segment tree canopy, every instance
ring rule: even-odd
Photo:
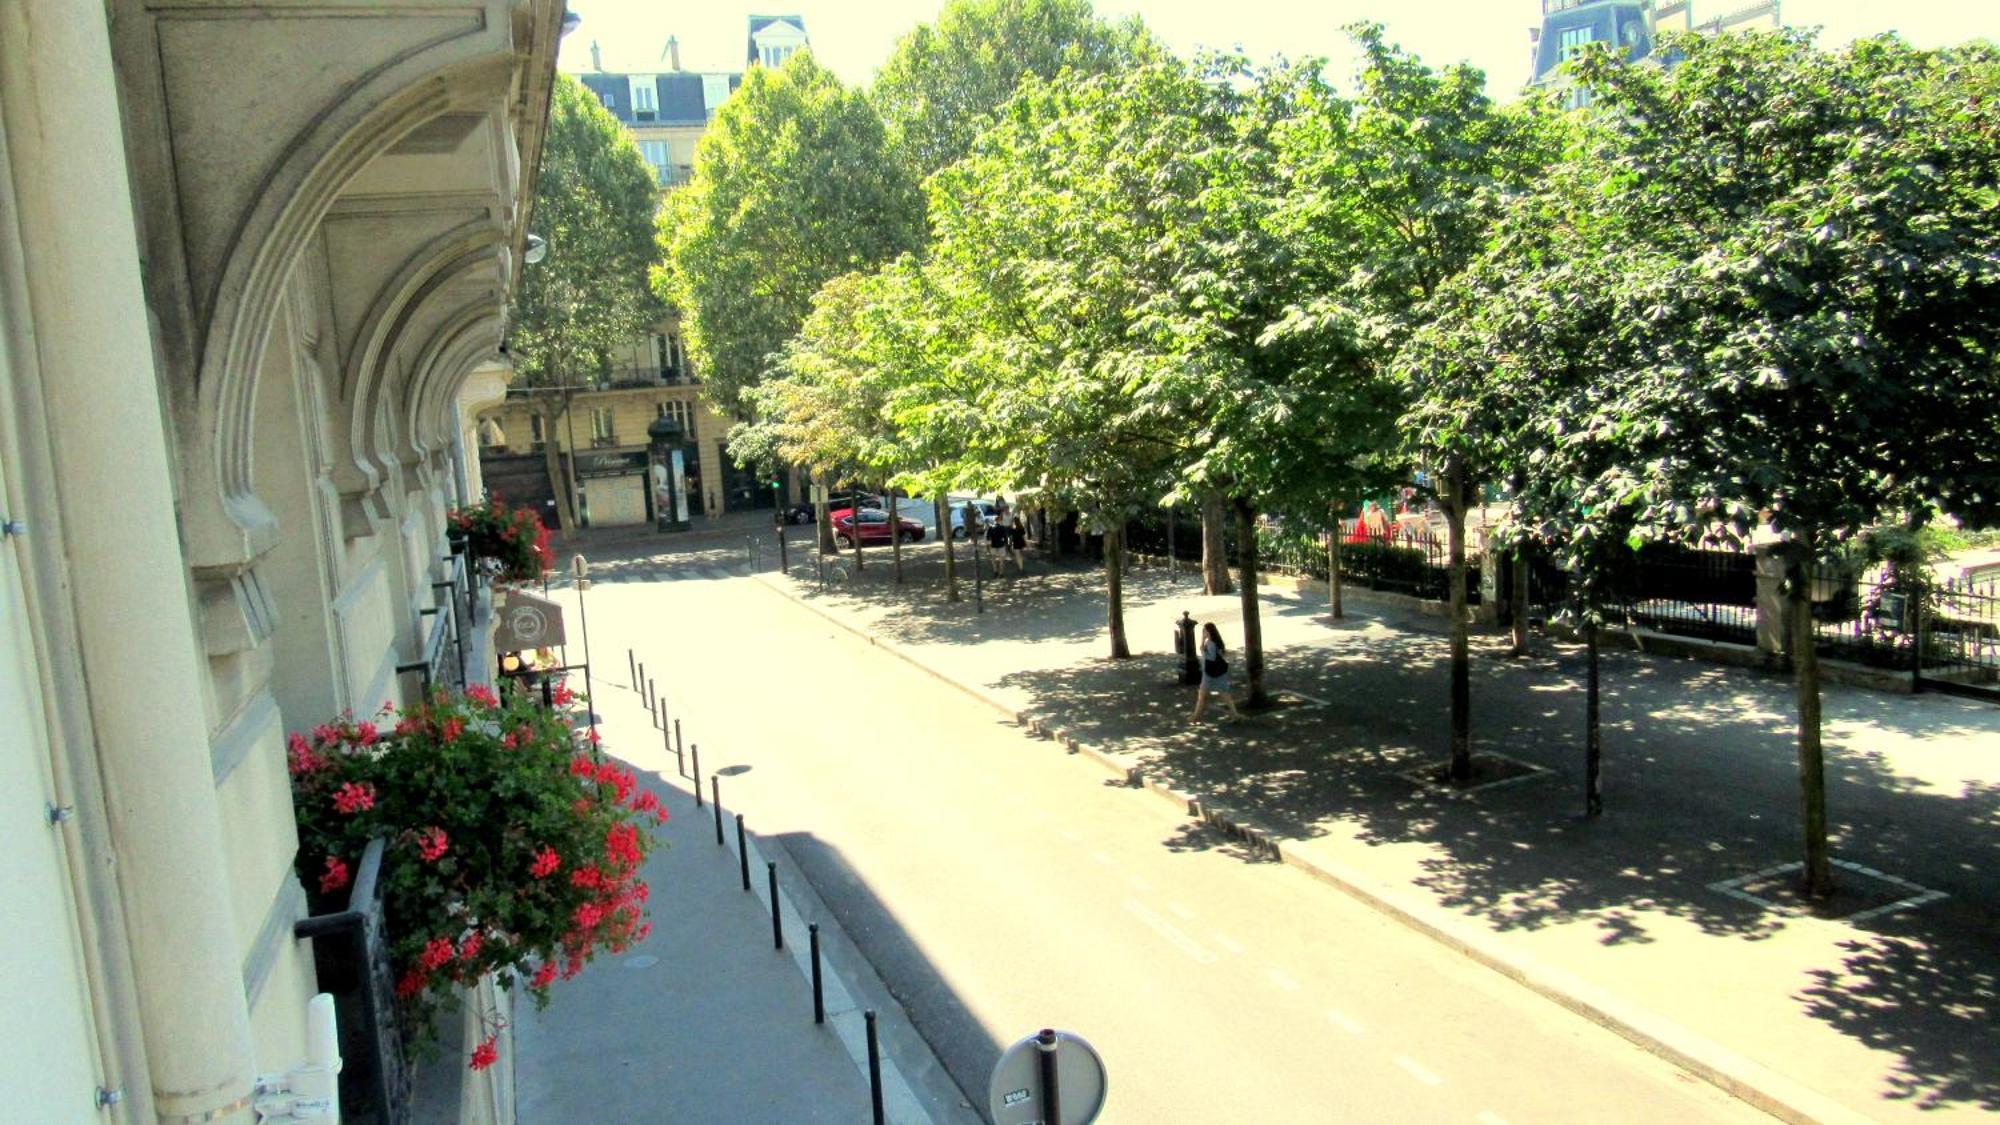
[[[869,103],[801,51],[779,68],[753,67],[699,142],[692,181],[669,196],[658,231],[668,261],[656,276],[658,292],[682,312],[688,346],[713,401],[724,411],[739,410],[741,392],[760,381],[808,314],[815,292],[838,275],[867,269],[919,244],[920,205],[916,185],[889,154],[885,129]]]
[[[624,128],[576,79],[559,74],[553,94],[547,139],[535,190],[529,226],[548,242],[546,258],[526,268],[513,302],[508,337],[519,384],[534,386],[578,381],[603,369],[611,351],[643,332],[662,312],[647,280],[658,253],[653,231],[658,198],[655,175]]]
[[[901,39],[871,87],[870,96],[888,128],[897,151],[920,178],[965,157],[977,135],[1029,74],[1049,80],[1067,68],[1086,74],[1118,71],[1161,51],[1137,18],[1113,24],[1095,15],[1089,0],[950,0],[933,24],[921,24]]]

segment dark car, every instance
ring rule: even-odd
[[[863,544],[890,543],[890,520],[887,512],[881,509],[863,507],[860,511],[860,539]],[[854,537],[854,508],[844,508],[829,513],[836,541],[843,548],[852,547]],[[902,542],[915,542],[923,540],[926,529],[921,522],[906,518],[898,521]]]
[[[850,509],[858,505],[864,508],[882,508],[881,497],[872,494],[848,490],[830,492],[828,499],[829,510]],[[815,518],[815,504],[809,499],[785,509],[785,522],[794,525],[812,524]]]

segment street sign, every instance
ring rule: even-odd
[[[1072,1032],[1046,1029],[1012,1044],[995,1065],[989,1083],[989,1112],[994,1125],[1089,1125],[1103,1111],[1109,1080],[1101,1056],[1086,1040]],[[1046,1078],[1053,1076],[1056,1090],[1046,1090]]]
[[[517,588],[507,591],[505,604],[498,614],[498,626],[494,641],[496,652],[529,651],[565,643],[562,606],[553,601]]]

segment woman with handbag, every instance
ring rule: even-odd
[[[1202,676],[1195,708],[1190,720],[1191,725],[1199,721],[1212,693],[1217,693],[1228,706],[1232,715],[1237,718],[1242,717],[1231,692],[1225,649],[1218,630],[1213,623],[1205,623],[1200,648]]]

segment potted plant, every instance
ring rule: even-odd
[[[666,811],[632,773],[603,758],[592,733],[573,730],[560,711],[543,708],[526,693],[510,689],[504,699],[480,684],[459,695],[442,689],[398,716],[386,705],[373,721],[342,720],[288,736],[288,756],[300,836],[297,870],[318,910],[343,898],[368,839],[386,839],[382,896],[404,1041],[422,1045],[433,1041],[438,1014],[455,1002],[457,988],[491,972],[523,982],[540,1008],[556,981],[573,977],[600,951],[619,952],[648,936],[647,886],[638,873],[652,842],[649,825],[665,820]],[[467,1059],[475,1071],[493,1063],[498,1027],[491,1027]],[[559,704],[578,698],[558,687]]]
[[[532,508],[509,508],[495,496],[448,512],[447,530],[452,540],[465,542],[468,557],[479,572],[502,582],[529,582],[540,578],[544,570],[555,566],[550,534]]]

